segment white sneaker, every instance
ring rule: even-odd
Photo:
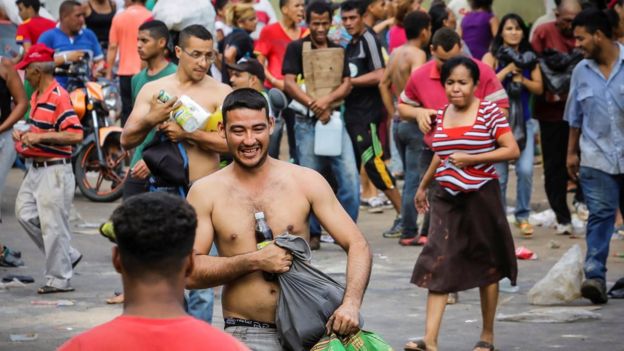
[[[571,223],[565,224],[556,223],[556,234],[559,235],[571,235],[573,232],[573,227]]]
[[[383,213],[384,209],[384,201],[378,197],[374,197],[370,199],[369,198],[368,203],[369,206],[368,211],[370,213]]]

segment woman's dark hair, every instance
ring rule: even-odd
[[[470,7],[474,10],[483,9],[491,12],[492,8],[493,0],[471,0],[469,1]]]
[[[607,14],[599,9],[593,8],[589,8],[580,12],[574,19],[572,23],[572,28],[580,27],[584,27],[587,32],[594,35],[597,31],[601,31],[607,38],[611,39],[613,36],[613,31],[612,24]]]
[[[332,15],[332,8],[330,4],[324,1],[316,1],[311,3],[306,7],[305,13],[306,11],[306,24],[307,22],[308,24],[311,19],[311,13],[314,13],[318,15],[322,15],[326,13],[328,14],[331,23]]]
[[[429,28],[431,22],[430,17],[426,12],[420,11],[412,11],[405,16],[403,23],[405,29],[407,40],[415,39],[419,37],[423,31]]]
[[[431,7],[428,13],[431,19],[431,23],[432,27],[431,30],[433,35],[436,31],[444,26],[444,21],[448,20],[449,16],[449,10],[446,5],[442,3]]]
[[[442,66],[440,75],[441,79],[441,83],[444,87],[446,81],[450,76],[455,68],[459,66],[463,66],[467,68],[472,78],[476,87],[479,81],[480,71],[478,65],[472,59],[465,56],[457,56],[452,58],[445,62]]]
[[[508,21],[515,21],[523,32],[523,37],[519,45],[518,49],[521,53],[532,50],[532,48],[528,40],[529,36],[529,30],[525,22],[522,17],[515,13],[511,13],[506,15],[501,19],[499,27],[497,32],[493,40],[491,45],[490,52],[495,55],[498,51],[504,44],[504,41],[502,35],[505,26]]]
[[[268,121],[269,118],[269,110],[266,98],[259,92],[254,89],[248,88],[234,90],[234,91],[227,95],[223,103],[222,110],[223,125],[227,125],[228,112],[233,110],[242,109],[248,109],[260,111],[264,109]]]

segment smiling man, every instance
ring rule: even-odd
[[[328,323],[337,334],[348,335],[356,331],[359,325],[359,311],[370,274],[372,262],[368,244],[358,228],[339,203],[328,183],[315,171],[271,158],[268,154],[269,136],[274,123],[269,117],[267,103],[262,94],[252,89],[245,88],[234,91],[226,98],[222,109],[223,121],[219,128],[221,135],[225,138],[234,163],[199,181],[191,188],[188,199],[198,214],[198,226],[194,249],[197,253],[193,274],[187,284],[191,288],[203,288],[224,285],[222,303],[226,331],[243,341],[253,350],[281,350],[275,323],[276,310],[280,287],[278,283],[266,281],[261,272],[282,273],[289,270],[293,259],[289,253],[272,243],[259,251],[256,246],[254,213],[261,211],[265,213],[268,224],[276,235],[286,232],[309,239],[309,218],[311,211],[347,254],[347,285],[342,305],[335,311]],[[214,242],[217,246],[220,257],[207,256]]]

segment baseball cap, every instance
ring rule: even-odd
[[[30,63],[41,62],[54,62],[54,50],[50,49],[45,45],[40,43],[31,46],[28,51],[24,56],[22,60],[14,67],[20,71],[27,67]]]
[[[235,64],[225,64],[230,69],[241,72],[246,72],[251,74],[257,77],[262,82],[264,82],[265,78],[264,68],[261,63],[257,60],[253,58],[242,58]]]

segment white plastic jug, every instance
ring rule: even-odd
[[[210,115],[197,103],[191,98],[183,94],[179,99],[181,103],[179,107],[172,111],[172,117],[186,132],[193,132],[198,129],[203,128],[207,121]]]
[[[339,156],[342,151],[343,130],[344,126],[340,112],[336,111],[332,113],[332,114],[328,123],[324,125],[321,121],[317,121],[315,128],[314,154],[318,156]]]

